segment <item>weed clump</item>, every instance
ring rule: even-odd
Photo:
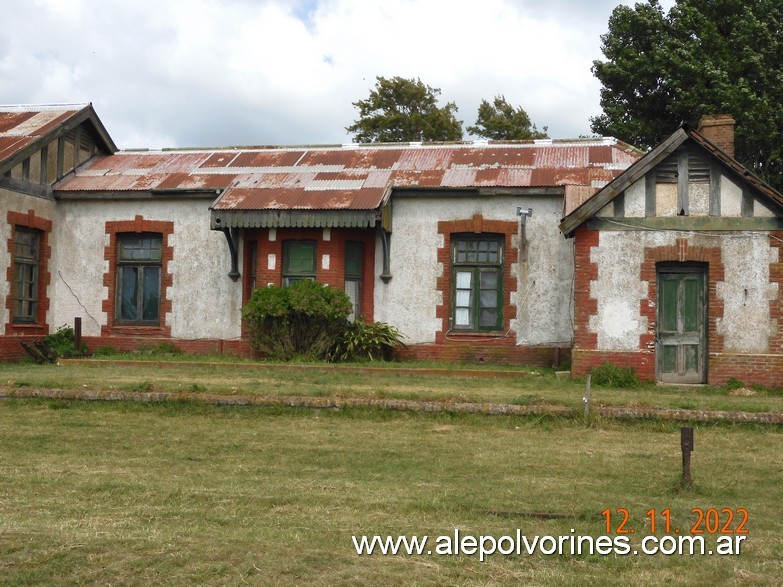
[[[641,382],[633,368],[629,367],[621,367],[609,362],[606,362],[593,368],[591,372],[591,380],[593,384],[604,387],[610,387],[622,389],[631,389],[641,387]]]

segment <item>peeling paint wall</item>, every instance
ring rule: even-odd
[[[11,254],[8,250],[7,243],[11,236],[11,226],[8,222],[8,211],[22,213],[27,214],[29,210],[33,210],[36,215],[53,221],[56,213],[56,205],[55,201],[37,197],[25,195],[12,191],[0,188],[0,267],[1,275],[5,276],[11,265]],[[10,320],[10,313],[6,306],[6,298],[10,294],[11,282],[4,278],[0,280],[0,309],[2,307],[3,325],[8,324]],[[52,326],[52,310],[50,305],[47,322]],[[48,298],[54,299],[51,283],[48,289]]]
[[[736,233],[729,235],[692,235],[687,238],[690,247],[720,247],[725,274],[725,279],[715,284],[717,298],[724,303],[723,318],[717,318],[716,332],[723,337],[724,351],[743,353],[766,353],[769,349],[769,338],[777,333],[779,326],[776,321],[770,319],[770,302],[779,296],[777,284],[770,284],[770,263],[778,262],[778,248],[770,247],[768,233]],[[597,314],[590,317],[589,330],[597,335],[597,349],[611,351],[634,351],[639,349],[639,336],[647,332],[650,326],[640,312],[640,301],[649,297],[649,283],[640,279],[640,271],[645,249],[675,245],[677,237],[683,238],[683,233],[654,231],[601,232],[599,246],[591,249],[591,259],[598,266],[598,279],[591,282],[590,297],[597,300]]]
[[[206,200],[149,202],[137,201],[63,201],[59,203],[58,217],[53,230],[52,272],[53,296],[53,325],[72,324],[74,316],[82,316],[83,332],[86,336],[100,336],[100,327],[108,323],[102,306],[108,290],[103,284],[103,276],[108,270],[108,261],[104,259],[105,247],[110,243],[104,227],[107,221],[131,220],[138,214],[146,220],[172,221],[175,225],[170,243],[173,247],[174,257],[168,266],[173,278],[173,286],[161,294],[172,301],[172,311],[166,320],[173,338],[194,339],[208,338],[235,339],[240,337],[241,281],[233,282],[226,276],[230,270],[230,259],[225,238],[220,232],[210,230]]]
[[[392,280],[386,285],[376,276],[375,293],[375,319],[395,325],[406,337],[406,342],[413,344],[434,342],[436,333],[442,329],[442,321],[436,317],[436,306],[443,303],[442,295],[437,289],[436,279],[444,271],[437,259],[437,250],[444,245],[442,236],[438,234],[438,221],[465,220],[479,213],[487,220],[518,221],[516,207],[533,208],[533,216],[527,220],[528,260],[527,279],[520,283],[518,262],[503,269],[517,277],[517,291],[511,297],[511,303],[516,306],[516,314],[510,322],[518,344],[542,345],[549,343],[569,343],[572,335],[571,312],[571,292],[573,273],[573,243],[564,239],[557,228],[562,210],[562,197],[475,197],[432,197],[396,198],[393,202],[393,233],[391,239],[391,266]],[[378,242],[376,264],[378,276],[382,267],[381,246]]]

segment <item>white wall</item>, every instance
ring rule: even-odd
[[[83,334],[96,337],[108,320],[101,304],[108,294],[102,278],[108,270],[108,261],[104,259],[105,247],[110,243],[104,227],[106,222],[132,220],[139,214],[146,220],[174,222],[174,231],[170,238],[174,256],[169,266],[174,285],[162,294],[172,301],[172,311],[166,318],[166,324],[170,325],[172,337],[188,339],[214,338],[231,339],[240,337],[241,281],[232,282],[227,275],[230,270],[230,258],[226,241],[222,233],[209,229],[208,200],[171,201],[61,201],[58,206],[58,216],[54,226],[52,276],[54,327],[72,323],[75,316],[82,316]]]
[[[437,249],[443,246],[443,237],[438,234],[438,221],[468,220],[478,213],[486,220],[520,221],[515,212],[518,206],[533,209],[533,217],[527,220],[528,258],[528,278],[525,283],[519,283],[519,263],[514,263],[509,271],[518,278],[517,290],[511,297],[517,311],[510,323],[518,344],[535,344],[569,343],[572,337],[571,314],[571,292],[573,273],[573,256],[572,241],[564,239],[557,228],[562,211],[562,197],[425,197],[401,197],[393,200],[393,233],[391,237],[391,281],[386,285],[376,276],[375,291],[375,319],[393,324],[405,335],[407,344],[435,342],[435,333],[442,329],[442,321],[436,317],[436,306],[443,304],[442,294],[436,290],[436,278],[443,274],[443,266],[437,260]],[[378,242],[376,257],[376,274],[380,275],[382,268],[382,249]]]

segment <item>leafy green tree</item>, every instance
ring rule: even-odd
[[[780,71],[783,60],[783,4],[778,0],[679,0],[666,15],[657,0],[648,0],[631,7],[617,6],[610,17],[608,32],[602,36],[602,51],[607,60],[594,62],[592,71],[602,84],[601,97],[602,114],[591,119],[592,131],[602,135],[612,135],[642,147],[651,147],[667,137],[682,121],[695,127],[703,114],[732,114],[736,121],[735,157],[778,189],[783,188],[783,76]]]
[[[527,140],[548,138],[546,126],[540,132],[531,121],[528,115],[522,107],[515,108],[508,103],[503,95],[494,97],[493,104],[483,99],[478,110],[478,117],[475,126],[468,126],[467,131],[471,134],[493,140]]]
[[[366,100],[361,100],[352,103],[359,111],[359,118],[351,126],[345,127],[348,132],[355,134],[353,141],[357,143],[375,142],[440,141],[462,140],[462,122],[456,119],[457,106],[451,101],[441,108],[436,103],[441,90],[426,85],[419,79],[408,79],[396,76],[390,79],[378,76],[374,89]]]

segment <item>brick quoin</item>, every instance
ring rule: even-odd
[[[169,263],[173,258],[173,248],[170,242],[170,238],[174,230],[174,222],[146,220],[138,214],[133,220],[125,221],[110,221],[105,223],[105,232],[110,236],[110,242],[104,252],[104,257],[109,263],[109,268],[103,278],[103,284],[108,290],[107,298],[103,300],[102,309],[107,314],[107,324],[101,327],[102,336],[123,335],[142,337],[170,337],[170,326],[166,324],[166,314],[172,311],[172,303],[167,294],[167,290],[173,285],[173,278],[169,270]],[[118,236],[124,233],[156,233],[162,235],[162,254],[160,312],[160,324],[156,326],[136,326],[116,325],[116,299],[118,244]]]

